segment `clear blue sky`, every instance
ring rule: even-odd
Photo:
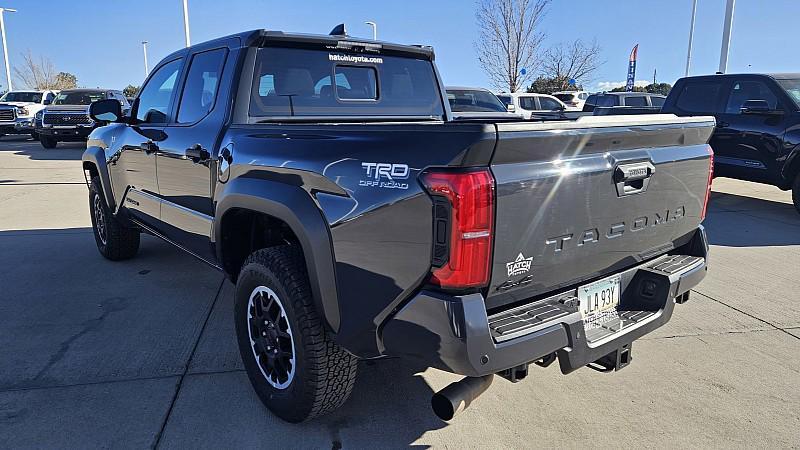
[[[113,1],[109,0],[43,1],[2,0],[1,6],[19,9],[17,13],[5,14],[11,66],[21,60],[21,53],[30,49],[33,54],[49,57],[59,71],[75,73],[81,86],[121,88],[129,84],[141,84],[144,74],[140,41],[148,39],[151,66],[161,58],[184,45],[181,0]],[[404,43],[420,43],[434,46],[440,71],[447,84],[487,86],[488,82],[476,59],[473,44],[477,31],[474,16],[474,3],[470,0],[414,0],[388,1],[340,0],[336,1],[310,0],[281,1],[271,0],[189,0],[192,42],[197,42],[248,29],[264,28],[287,31],[326,33],[337,23],[346,22],[351,36],[371,36],[370,28],[362,23],[367,20],[377,21],[379,28],[379,39]],[[634,44],[640,43],[637,80],[651,80],[656,67],[659,81],[673,83],[684,72],[691,0],[554,0],[543,23],[547,45],[576,38],[597,39],[602,48],[602,59],[606,61],[588,87],[594,89],[625,80],[628,54]],[[800,71],[797,55],[800,0],[737,0],[729,72],[764,71]],[[692,70],[693,74],[714,73],[718,68],[725,0],[699,0]]]

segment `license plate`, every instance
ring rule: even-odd
[[[606,311],[615,310],[619,304],[620,296],[620,276],[610,277],[578,288],[578,294],[580,302],[580,309],[582,317],[584,321],[590,320],[594,317]]]

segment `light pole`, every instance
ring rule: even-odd
[[[377,26],[376,22],[370,21],[368,21],[364,23],[372,27],[373,36],[373,40],[377,40]]]
[[[191,45],[190,42],[189,20],[188,11],[188,0],[183,0],[183,15],[184,21],[185,39],[186,47],[189,47]]]
[[[16,9],[4,8],[0,8],[0,34],[2,34],[2,40],[4,60],[8,91],[12,91],[12,85],[9,62],[8,54],[4,21],[4,12],[9,12],[11,13],[16,12]]]
[[[727,67],[732,30],[735,0],[727,0],[725,15],[725,21],[724,25],[719,69],[719,73],[723,73],[727,72]]]
[[[148,41],[145,40],[141,42],[143,47],[144,65],[145,73],[145,77],[149,76],[149,71],[147,53],[147,45]]]
[[[689,40],[688,45],[686,65],[685,72],[685,76],[689,75],[691,57],[693,41],[693,36],[695,24],[697,5],[698,0],[693,0],[691,20],[689,34]]]

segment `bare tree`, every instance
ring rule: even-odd
[[[576,80],[576,84],[587,84],[593,81],[592,77],[597,70],[604,62],[600,60],[601,49],[595,40],[587,44],[579,38],[569,44],[561,43],[552,47],[545,52],[543,56],[541,73],[544,77],[559,80],[563,84],[562,89],[568,88],[570,79]]]
[[[23,83],[26,87],[37,90],[60,89],[74,88],[78,84],[75,75],[64,72],[57,72],[53,63],[48,59],[44,57],[36,59],[29,50],[22,54],[23,62],[20,66],[14,67],[14,71],[15,77]]]
[[[523,86],[538,69],[538,54],[545,35],[540,29],[540,25],[551,0],[478,0],[476,19],[479,29],[479,39],[475,43],[478,59],[493,85],[497,88],[505,91],[514,92]]]

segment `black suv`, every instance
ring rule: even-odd
[[[800,121],[800,74],[727,74],[689,77],[678,80],[661,111],[681,116],[702,115],[714,115],[717,125],[710,143],[715,153],[715,175],[774,185],[784,190],[793,189],[794,206],[800,211]]]
[[[624,106],[629,107],[653,109],[655,111],[659,110],[664,103],[666,97],[662,95],[643,92],[609,92],[605,93],[591,94],[587,99],[583,107],[583,112],[592,112],[597,108],[607,108]]]

